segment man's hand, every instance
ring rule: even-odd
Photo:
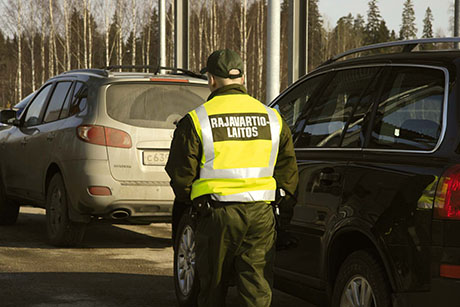
[[[210,215],[212,211],[212,208],[210,204],[209,195],[203,195],[193,200],[193,206],[198,215],[202,217],[205,217]]]

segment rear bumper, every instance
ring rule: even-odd
[[[423,292],[399,293],[394,295],[393,306],[398,307],[423,306],[456,307],[460,305],[460,279],[438,278],[433,278],[431,281],[431,291]]]
[[[111,213],[117,210],[123,210],[129,213],[129,217],[123,219],[138,219],[144,221],[161,222],[170,221],[172,214],[172,206],[174,198],[174,194],[168,183],[162,182],[121,182],[114,179],[111,175],[107,160],[75,160],[64,163],[64,179],[71,206],[71,218],[78,221],[79,217],[85,219],[92,217],[111,218]],[[106,196],[95,196],[90,194],[88,190],[88,186],[101,186],[108,187],[111,191],[112,195]]]

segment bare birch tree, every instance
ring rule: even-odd
[[[87,0],[84,0],[83,3],[83,45],[84,45],[83,49],[84,55],[84,59],[83,64],[84,62],[84,68],[88,68],[88,59],[87,40],[87,26],[88,22],[87,5]]]
[[[18,9],[17,10],[17,28],[18,50],[18,60],[17,81],[17,88],[18,92],[17,94],[18,100],[22,99],[22,23],[21,19],[22,9],[22,4],[21,0],[17,0]]]
[[[35,38],[37,31],[38,26],[36,17],[35,17],[40,5],[39,1],[35,0],[32,0],[25,4],[27,5],[24,7],[25,11],[24,14],[26,18],[23,23],[24,35],[30,55],[30,76],[31,80],[30,83],[32,91],[35,91],[36,87],[36,79],[35,72],[36,74],[35,65]]]
[[[43,84],[45,81],[45,47],[46,27],[46,16],[47,8],[45,4],[43,4],[40,9],[41,15],[40,13],[41,25],[40,48],[41,68],[41,75],[40,84]]]
[[[65,53],[64,51],[65,57],[65,69],[70,71],[71,67],[71,60],[70,39],[70,20],[69,13],[70,5],[69,0],[64,0],[63,4],[64,6],[63,10],[64,16],[64,21],[65,41]]]
[[[50,21],[49,42],[49,52],[48,63],[49,61],[48,70],[48,76],[53,76],[55,73],[55,52],[56,48],[55,37],[54,18],[53,13],[53,0],[49,0],[49,17]]]
[[[137,8],[136,4],[136,0],[131,0],[132,9],[131,13],[133,14],[131,15],[132,21],[132,46],[131,50],[132,52],[131,65],[136,65],[136,40],[137,32],[136,30],[137,26],[137,22],[136,17],[137,19],[136,12]]]
[[[243,65],[244,73],[247,74],[247,29],[246,31],[247,25],[247,0],[240,0],[240,53],[243,61]]]
[[[90,17],[89,10],[88,8],[91,8],[91,0],[87,0],[87,9],[88,27],[88,68],[91,68],[93,65],[93,56],[92,58],[93,52],[93,29],[92,20]]]
[[[118,28],[117,29],[118,37],[118,41],[117,45],[118,47],[117,60],[117,64],[121,66],[123,62],[123,27],[125,3],[124,0],[117,0],[117,13],[118,21],[117,19],[118,25],[117,23]]]

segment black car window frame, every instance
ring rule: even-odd
[[[367,84],[366,89],[362,92],[358,103],[354,107],[353,112],[350,117],[345,124],[343,132],[341,136],[339,148],[358,149],[356,148],[363,149],[367,144],[368,139],[371,132],[369,127],[372,127],[374,116],[376,110],[374,106],[378,100],[382,93],[384,86],[385,82],[389,75],[389,69],[385,66],[375,66],[380,68],[375,74],[372,81]],[[362,101],[364,96],[368,93],[370,89],[377,81],[377,89],[373,95],[370,95],[370,113],[363,118],[363,124],[361,128],[364,132],[362,141],[359,147],[343,147],[343,143],[355,111]],[[378,79],[381,78],[381,80]]]
[[[32,101],[28,103],[27,108],[23,113],[20,118],[20,125],[24,127],[30,127],[37,126],[43,123],[43,118],[51,95],[54,90],[54,88],[56,84],[55,82],[51,82],[43,85],[34,97]],[[41,92],[47,88],[48,87],[50,87],[44,102],[41,108],[38,119],[37,123],[33,125],[27,125],[26,120],[28,114],[31,106],[35,103],[35,102],[38,96],[39,97]]]
[[[340,143],[337,147],[309,147],[301,146],[299,147],[298,143],[301,137],[307,123],[307,121],[311,114],[311,110],[319,103],[320,99],[316,99],[323,94],[326,89],[328,85],[335,77],[337,73],[346,70],[365,68],[382,68],[377,70],[374,74],[375,76],[379,75],[382,71],[386,64],[381,64],[379,65],[361,65],[346,67],[337,68],[333,68],[329,70],[324,72],[328,76],[324,79],[320,89],[319,87],[313,97],[312,94],[312,103],[306,105],[301,115],[298,119],[293,129],[293,133],[294,145],[297,150],[340,150],[344,149]],[[371,79],[366,85],[366,89],[362,91],[361,95],[364,95],[367,89],[372,83],[373,83]],[[361,146],[360,147],[348,148],[344,148],[350,150],[361,150],[364,148]],[[340,142],[344,141],[343,140],[343,136],[346,132],[345,128],[340,135]],[[345,124],[349,126],[350,117]],[[365,136],[362,144],[365,144],[366,138]],[[371,99],[375,100],[376,96]],[[374,102],[370,103],[373,104]]]
[[[385,77],[379,90],[379,95],[375,98],[373,108],[371,120],[369,122],[369,127],[371,127],[366,133],[365,143],[364,144],[363,151],[376,152],[386,152],[419,153],[423,153],[427,154],[435,152],[438,149],[444,138],[447,122],[447,108],[449,92],[450,87],[449,84],[449,72],[447,68],[439,66],[424,65],[414,64],[388,64],[386,73]],[[399,149],[381,148],[370,148],[369,143],[371,139],[372,127],[374,126],[378,108],[378,103],[382,98],[384,87],[389,78],[391,74],[391,67],[408,67],[432,69],[439,70],[443,72],[445,77],[444,84],[444,95],[442,104],[441,125],[441,132],[438,139],[437,143],[432,150]]]
[[[49,123],[62,119],[61,114],[63,107],[67,100],[69,96],[69,93],[73,92],[73,86],[75,82],[71,80],[59,80],[57,83],[56,81],[51,93],[47,99],[45,111],[44,111],[42,120],[42,124]],[[49,108],[52,100],[57,88],[60,83],[70,83],[70,85],[67,91],[66,95],[61,103],[61,105],[59,113],[57,119],[55,119],[51,121],[45,121],[45,118]]]
[[[290,127],[291,131],[296,126],[296,122],[301,118],[305,117],[304,111],[311,100],[313,102],[318,93],[323,88],[326,83],[327,76],[327,72],[322,72],[300,80],[295,83],[285,92],[277,99],[271,104],[271,107],[277,109],[282,117],[287,121],[287,120],[282,113],[279,106],[287,104],[299,98],[306,92],[306,82],[316,81],[313,79],[320,79],[318,85],[314,88],[308,101],[304,104],[302,108],[298,110],[299,114]]]

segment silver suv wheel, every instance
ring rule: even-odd
[[[177,263],[176,267],[177,271],[178,283],[180,290],[184,296],[188,296],[192,290],[195,274],[195,243],[194,232],[191,226],[187,225],[184,229],[179,239],[178,253],[178,257],[176,259]]]
[[[80,243],[83,237],[86,225],[81,223],[76,223],[70,220],[68,212],[68,200],[63,179],[60,173],[56,173],[51,179],[47,190],[46,203],[46,214],[48,238],[51,244],[58,246],[74,246],[79,243]]]
[[[375,307],[377,306],[374,294],[372,288],[366,278],[362,276],[358,275],[352,278],[346,285],[343,290],[341,297],[340,304],[341,307]]]

